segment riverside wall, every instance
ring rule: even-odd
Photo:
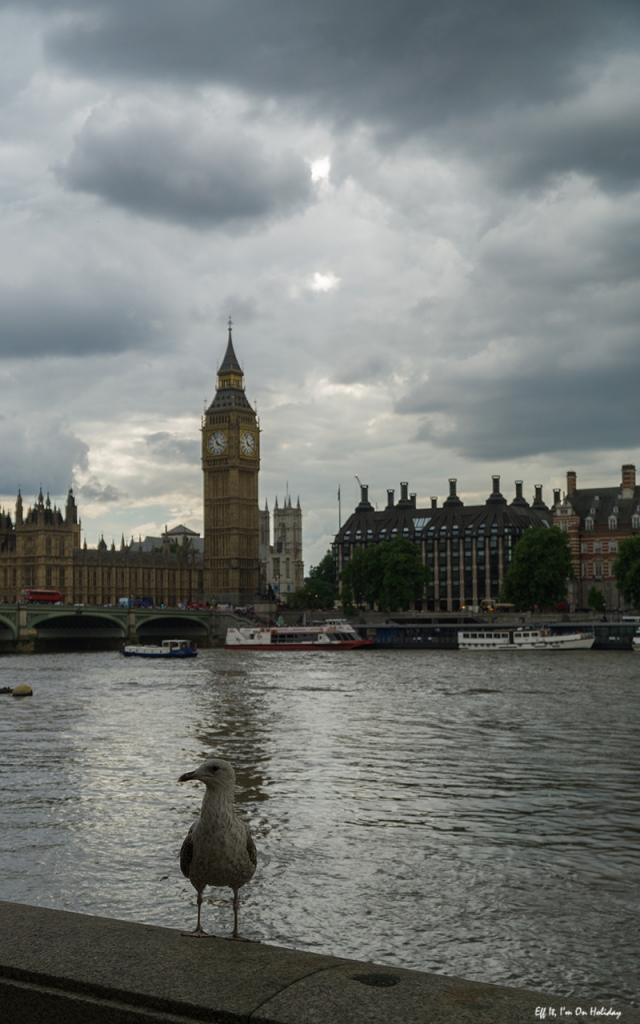
[[[640,1010],[592,999],[530,991],[288,949],[264,944],[184,937],[176,930],[0,901],[0,1019],[7,1024],[188,1024],[205,1021],[225,1024],[531,1024],[539,1020],[613,1020],[628,1024],[640,1024]]]

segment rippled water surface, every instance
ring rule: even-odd
[[[259,872],[242,893],[241,926],[245,933],[276,944],[589,998],[640,1003],[638,920],[640,885],[639,819],[640,657],[624,652],[369,652],[265,654],[211,649],[192,662],[165,664],[126,659],[115,653],[38,655],[0,658],[0,686],[30,683],[35,696],[21,700],[0,696],[0,783],[3,826],[0,841],[0,899],[183,928],[195,924],[195,892],[180,873],[176,854],[203,795],[196,784],[177,785],[177,776],[215,752],[237,767],[239,808],[253,828],[259,850]],[[207,890],[202,922],[218,934],[230,931],[232,915],[228,890]]]

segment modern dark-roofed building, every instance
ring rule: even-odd
[[[449,479],[449,494],[441,507],[434,496],[428,508],[417,508],[415,494],[408,492],[408,482],[400,484],[400,498],[396,503],[394,490],[387,490],[387,506],[381,511],[375,510],[368,497],[368,486],[361,485],[361,502],[335,537],[333,551],[337,573],[343,568],[357,546],[366,546],[399,537],[407,538],[420,547],[423,563],[431,567],[431,579],[423,605],[429,610],[457,611],[463,608],[478,607],[483,600],[497,599],[516,544],[528,526],[550,527],[554,518],[542,499],[542,485],[536,485],[534,501],[530,504],[523,496],[522,481],[516,481],[515,495],[510,502],[500,493],[500,477],[494,475],[491,492],[483,505],[465,506],[457,493],[457,480]]]

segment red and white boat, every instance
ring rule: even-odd
[[[362,639],[346,620],[336,619],[317,626],[267,627],[254,626],[238,627],[230,627],[227,631],[225,647],[231,649],[273,651],[327,651],[348,650],[371,646],[373,641]]]

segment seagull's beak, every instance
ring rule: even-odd
[[[197,778],[196,773],[192,771],[193,772],[188,772],[181,775],[178,780],[180,783],[192,780]]]

